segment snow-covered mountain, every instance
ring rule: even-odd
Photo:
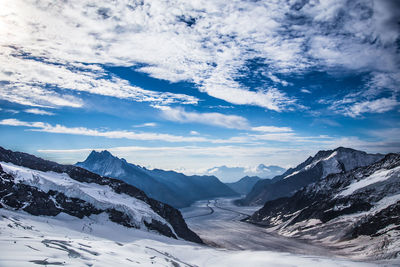
[[[238,193],[242,195],[244,195],[248,194],[256,183],[262,179],[256,176],[246,176],[242,178],[239,181],[231,183],[226,183],[231,189]]]
[[[104,151],[100,152],[92,151],[85,161],[76,163],[76,165],[103,176],[107,176],[119,179],[142,190],[150,197],[168,204],[176,208],[180,208],[188,206],[197,200],[217,197],[234,196],[238,194],[213,176],[187,176],[181,173],[170,171],[166,171],[158,169],[150,170],[140,166],[129,163],[125,160],[114,156],[108,151]]]
[[[36,216],[55,216],[64,213],[74,217],[78,220],[83,218],[97,215],[103,216],[110,221],[130,228],[141,229],[147,231],[155,231],[165,236],[184,239],[196,242],[202,242],[200,238],[188,228],[179,211],[168,205],[150,198],[142,191],[137,188],[119,180],[101,176],[79,167],[68,165],[63,165],[41,159],[29,154],[18,152],[13,152],[0,147],[0,208],[23,211]]]
[[[214,175],[220,179],[224,181],[235,181],[242,178],[246,176],[257,176],[261,178],[272,178],[283,173],[285,169],[281,167],[272,165],[268,166],[263,164],[259,164],[256,168],[235,167],[221,166],[208,169],[204,174],[209,175]]]
[[[320,266],[333,267],[338,266],[347,267],[376,266],[369,264],[349,261],[343,259],[322,257],[265,251],[222,250],[181,240],[172,239],[153,233],[125,227],[109,221],[101,215],[95,215],[78,220],[72,216],[62,213],[54,217],[40,216],[33,216],[23,212],[0,209],[0,263],[1,267],[54,266],[94,266],[98,267],[121,266],[188,267],[195,266],[204,267],[237,266],[277,266],[281,267],[298,266]]]
[[[272,183],[269,181],[262,180],[256,183],[248,195],[242,200],[237,203],[244,205],[262,205],[267,201],[283,197],[292,195],[301,188],[324,178],[330,174],[343,172],[351,170],[357,167],[366,166],[383,158],[385,155],[377,154],[369,154],[365,152],[347,148],[340,147],[333,150],[319,151],[314,157],[310,157],[305,161],[297,166],[298,167],[288,169],[285,173],[272,179]]]
[[[344,250],[349,254],[379,259],[384,258],[394,258],[400,254],[400,154],[388,154],[381,160],[368,166],[357,168],[353,170],[329,175],[323,179],[300,190],[290,197],[286,197],[266,202],[262,209],[253,214],[249,221],[273,229],[284,235],[309,239]]]

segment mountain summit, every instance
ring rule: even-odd
[[[21,210],[35,216],[56,216],[62,213],[74,217],[67,223],[73,223],[88,217],[103,216],[103,225],[112,222],[130,228],[141,229],[147,231],[154,231],[168,237],[181,238],[191,241],[202,243],[201,239],[188,228],[180,212],[175,208],[148,197],[145,193],[137,188],[122,181],[98,175],[76,166],[60,164],[42,159],[29,154],[7,150],[0,146],[0,208],[8,209],[16,211]]]
[[[381,160],[365,167],[361,167],[345,172],[329,175],[315,183],[307,186],[296,192],[293,196],[281,198],[266,202],[262,209],[253,214],[249,221],[269,228],[273,227],[274,231],[283,235],[316,241],[322,244],[333,245],[349,254],[356,255],[361,251],[364,256],[377,259],[393,258],[400,254],[400,154],[388,154]],[[351,153],[360,154],[352,150]],[[338,154],[344,152],[339,150]],[[331,153],[321,153],[326,155]]]
[[[210,175],[214,175],[224,181],[231,183],[240,179],[247,176],[256,176],[262,178],[267,178],[269,179],[274,177],[283,173],[287,169],[277,166],[272,165],[268,166],[260,164],[254,168],[236,167],[230,167],[223,165],[224,166],[215,167],[208,169],[204,174]]]
[[[290,168],[283,174],[274,178],[270,181],[261,180],[255,184],[251,192],[242,200],[238,203],[245,205],[261,205],[270,200],[292,195],[301,188],[324,178],[330,174],[339,173],[351,170],[358,167],[366,166],[383,158],[385,156],[381,154],[369,154],[365,152],[356,150],[349,148],[339,147],[333,150],[323,150],[318,152],[314,157],[310,157],[305,161],[294,168]]]
[[[106,150],[100,152],[92,151],[85,161],[76,163],[76,165],[103,176],[107,176],[119,179],[127,183],[135,186],[142,190],[148,195],[153,198],[178,208],[186,207],[198,200],[203,199],[228,196],[235,196],[237,193],[221,182],[214,176],[187,176],[181,173],[170,171],[166,171],[158,169],[150,170],[135,164],[128,163],[125,159],[116,157]]]

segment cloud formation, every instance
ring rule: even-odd
[[[180,1],[176,0],[127,2],[89,1],[14,0],[16,1],[2,1],[0,32],[5,38],[0,39],[0,77],[3,89],[0,98],[25,105],[53,107],[65,106],[80,107],[85,103],[73,92],[79,91],[140,101],[148,101],[166,105],[172,103],[196,103],[197,99],[189,96],[145,90],[130,85],[125,81],[107,73],[102,66],[107,65],[132,67],[153,77],[173,82],[182,81],[192,81],[202,92],[234,104],[243,105],[253,105],[276,111],[286,110],[297,103],[296,99],[279,87],[289,83],[277,77],[290,73],[301,73],[312,70],[327,71],[341,69],[352,72],[372,72],[379,76],[399,75],[399,60],[396,42],[399,35],[398,19],[400,14],[398,1],[381,0],[361,1],[332,0],[320,1],[260,1],[218,0]],[[247,65],[256,60],[259,64],[259,71],[267,82],[256,89],[246,86],[238,80],[246,76]]]
[[[217,126],[234,129],[249,129],[249,123],[247,119],[243,117],[235,115],[227,115],[220,113],[212,112],[214,113],[208,113],[190,112],[186,111],[182,108],[162,107],[158,107],[161,111],[164,118],[171,121],[186,123],[196,123],[212,125]]]
[[[47,115],[51,116],[55,115],[55,113],[40,109],[36,108],[33,108],[29,109],[25,109],[24,112],[38,115]]]
[[[83,127],[69,127],[57,124],[58,125],[52,125],[47,123],[41,122],[28,122],[22,121],[15,119],[4,119],[0,121],[0,125],[31,127],[30,131],[46,132],[49,133],[65,134],[102,137],[114,139],[128,139],[133,140],[154,141],[177,142],[211,142],[212,140],[201,137],[189,137],[166,134],[158,133],[146,132],[120,131],[115,130],[113,131],[103,131],[95,129],[90,129]]]

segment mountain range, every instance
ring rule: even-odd
[[[383,158],[385,156],[381,154],[369,154],[365,152],[343,147],[340,147],[333,150],[320,151],[314,156],[309,158],[294,168],[291,168],[281,175],[277,176],[270,180],[262,180],[258,181],[244,199],[237,201],[238,204],[243,205],[263,205],[266,201],[273,200],[278,198],[290,196],[303,187],[320,180],[326,177],[330,174],[339,173],[351,170],[358,167],[366,166]]]
[[[236,182],[230,183],[226,183],[226,185],[236,192],[242,195],[245,195],[249,193],[252,189],[255,184],[261,180],[261,178],[257,176],[245,176]]]
[[[92,151],[85,161],[76,163],[75,165],[86,169],[99,175],[111,177],[121,180],[142,190],[150,197],[170,205],[176,208],[181,208],[189,206],[194,202],[198,200],[219,197],[237,196],[238,194],[214,176],[196,176],[198,175],[189,176],[173,171],[166,171],[158,169],[150,170],[134,164],[128,163],[125,159],[116,157],[107,151],[96,152]]]
[[[188,228],[179,210],[149,197],[141,190],[120,180],[98,175],[87,170],[73,165],[63,165],[42,159],[29,154],[7,150],[0,146],[0,208],[17,211],[23,211],[34,216],[57,216],[61,214],[67,214],[77,220],[86,217],[103,217],[103,223],[112,222],[130,228],[157,232],[167,237],[180,238],[198,243],[202,243],[201,239]]]
[[[62,261],[50,261],[47,255],[57,250],[67,254],[58,257],[78,258],[90,265],[98,259],[102,253],[106,256],[109,247],[121,254],[130,243],[122,243],[118,240],[147,240],[128,248],[123,254],[126,260],[133,251],[139,255],[147,255],[146,259],[140,257],[140,261],[152,264],[154,259],[159,256],[172,266],[177,266],[179,259],[166,252],[168,250],[190,259],[185,250],[191,248],[193,254],[205,248],[180,242],[184,240],[202,244],[202,239],[188,227],[179,210],[146,195],[144,191],[119,179],[103,176],[74,165],[63,165],[21,152],[15,152],[0,147],[0,226],[2,234],[8,236],[2,242],[13,240],[18,255],[27,247],[31,253],[46,255],[39,259],[28,259],[30,263],[46,265],[63,265]],[[263,231],[303,240],[334,249],[340,254],[355,259],[395,259],[400,253],[400,154],[370,154],[352,149],[340,147],[334,150],[321,151],[296,167],[273,179],[262,180],[258,177],[245,177],[235,183],[224,185],[215,176],[209,179],[232,189],[242,193],[251,190],[251,184],[255,184],[250,194],[259,183],[269,181],[269,188],[262,193],[270,194],[262,208],[243,221],[263,227]],[[149,170],[113,156],[107,151],[91,153],[85,162],[108,175],[118,174],[122,177],[128,172],[137,171],[137,175],[126,179],[153,179],[163,185],[178,188],[188,195],[201,189],[203,185],[209,194],[217,194],[219,188],[208,188],[214,185],[204,176],[187,176],[171,171]],[[294,178],[308,183],[289,195],[284,190],[281,197],[271,196],[273,185],[282,181],[293,181],[293,185],[285,184],[292,190],[301,183]],[[199,216],[206,216],[214,213],[214,209],[225,209],[216,205],[213,209],[207,204],[204,208],[210,212]],[[196,188],[186,187],[189,180]],[[211,254],[203,253],[202,257],[206,260]],[[103,251],[105,241],[107,245],[107,251]],[[228,209],[236,214],[245,215]],[[275,190],[284,187],[280,185]]]
[[[268,166],[263,164],[259,164],[256,168],[232,167],[224,166],[214,167],[207,170],[204,174],[209,175],[213,175],[226,182],[232,182],[242,178],[246,176],[256,176],[264,179],[268,178],[272,178],[283,173],[287,169],[277,166],[272,165]]]
[[[267,201],[261,209],[254,213],[248,221],[268,228],[283,235],[305,239],[320,243],[326,246],[332,246],[339,250],[347,250],[348,255],[378,259],[396,258],[400,251],[400,154],[389,154],[380,160],[367,166],[356,168],[352,168],[356,165],[362,165],[366,162],[357,156],[364,155],[370,161],[374,160],[375,156],[368,155],[353,151],[340,149],[334,151],[339,155],[344,152],[354,156],[353,160],[347,161],[351,165],[347,165],[342,161],[343,172],[330,174],[321,170],[324,178],[297,191],[293,196]],[[331,152],[318,153],[307,165],[315,163],[316,158],[327,160],[326,156],[339,160],[341,157],[332,156]]]

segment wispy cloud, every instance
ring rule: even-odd
[[[58,124],[54,125],[44,122],[28,122],[12,118],[10,119],[6,119],[0,120],[0,125],[15,126],[29,127],[28,131],[42,132],[60,134],[65,134],[87,136],[92,136],[116,139],[124,139],[148,141],[178,142],[194,142],[216,144],[256,143],[252,139],[247,136],[234,136],[229,138],[219,139],[215,139],[203,137],[194,131],[190,132],[191,136],[184,136],[161,133],[149,132],[139,132],[123,130],[116,130],[110,131],[86,128],[87,127],[69,127]]]
[[[22,121],[15,119],[5,119],[0,121],[0,125],[17,126],[21,126],[30,127],[29,131],[34,131],[51,133],[64,134],[78,135],[87,136],[95,136],[116,139],[128,139],[135,140],[154,141],[177,142],[212,142],[213,140],[201,137],[189,137],[166,134],[159,133],[145,132],[121,131],[103,131],[95,129],[90,129],[83,127],[68,127],[61,125],[52,125],[47,123],[41,122],[28,122]]]
[[[182,108],[162,107],[158,107],[161,111],[164,118],[168,120],[185,123],[198,123],[211,125],[235,129],[249,129],[249,123],[246,118],[240,116],[234,115],[227,115],[220,113],[208,113],[190,112],[186,111]]]
[[[145,127],[156,127],[157,125],[157,123],[151,122],[147,123],[145,123],[137,125],[132,126],[138,128]]]
[[[285,127],[267,126],[260,126],[256,127],[252,127],[251,129],[252,131],[265,132],[275,133],[284,132],[292,132],[293,130],[289,127]]]
[[[25,109],[24,112],[38,115],[46,115],[51,116],[55,115],[55,113],[40,109],[36,108],[33,108],[29,109]]]
[[[90,129],[85,127],[69,127],[57,124],[53,125],[43,122],[28,122],[12,118],[0,120],[0,125],[29,127],[28,131],[44,132],[48,133],[77,135],[86,136],[92,136],[116,139],[124,139],[148,141],[181,142],[197,142],[207,144],[246,144],[259,145],[266,141],[272,141],[280,143],[290,143],[299,145],[304,143],[327,144],[331,142],[334,138],[329,136],[319,135],[321,136],[304,136],[296,134],[291,128],[285,127],[278,127],[268,126],[254,127],[256,132],[263,132],[260,134],[253,134],[245,133],[239,136],[234,136],[222,139],[216,138],[211,138],[200,136],[198,132],[192,131],[190,136],[181,136],[162,133],[146,132],[138,132],[122,130],[116,130],[110,131],[94,129]]]
[[[75,107],[82,107],[85,103],[77,96],[72,95],[77,92],[82,92],[131,100],[141,102],[148,102],[158,104],[169,104],[173,103],[192,104],[197,103],[197,98],[182,94],[176,94],[145,90],[131,85],[127,81],[107,73],[100,67],[96,65],[87,65],[64,62],[58,62],[62,59],[52,59],[44,60],[40,58],[25,57],[26,52],[13,47],[2,47],[0,56],[5,64],[0,67],[0,81],[3,81],[0,93],[0,98],[12,102],[27,105],[42,107],[60,107],[64,106]]]
[[[301,89],[300,91],[303,93],[311,94],[311,91],[306,89]]]
[[[359,117],[366,113],[383,113],[394,109],[399,106],[400,102],[395,99],[394,97],[390,98],[380,98],[373,100],[366,100],[358,102],[359,101],[357,97],[348,97],[342,100],[336,101],[329,108],[335,111],[342,113],[347,116],[354,118]]]
[[[299,163],[291,157],[296,154],[297,158],[302,158],[312,154],[312,152],[299,149],[299,148],[257,146],[243,146],[220,145],[216,146],[151,146],[153,147],[141,146],[109,147],[100,147],[77,149],[62,149],[58,150],[44,149],[37,150],[40,154],[46,157],[57,158],[62,158],[64,163],[74,163],[82,160],[87,157],[91,150],[104,150],[106,149],[115,155],[125,158],[129,162],[152,168],[172,169],[173,170],[183,171],[188,174],[201,173],[209,168],[223,164],[232,165],[238,162],[249,162],[254,165],[264,162],[268,162],[275,164],[282,163],[284,159],[290,159],[290,164],[294,164]],[[208,159],[199,161],[199,158]]]
[[[263,163],[278,165],[285,165],[285,167],[294,166],[300,163],[308,157],[313,155],[318,151],[322,149],[333,149],[339,146],[351,147],[372,153],[377,153],[398,152],[400,148],[399,135],[399,129],[396,128],[381,132],[377,131],[369,134],[377,136],[381,139],[369,141],[361,140],[357,137],[343,137],[333,138],[325,137],[315,138],[309,137],[310,142],[306,143],[299,139],[299,142],[281,143],[274,146],[267,143],[260,145],[247,145],[243,144],[233,145],[223,145],[195,146],[191,145],[187,146],[130,146],[108,147],[88,147],[80,149],[42,149],[38,150],[43,156],[60,159],[64,162],[68,163],[72,163],[83,160],[91,150],[102,150],[106,149],[119,157],[123,157],[130,162],[144,166],[166,169],[171,169],[180,171],[184,170],[187,174],[201,173],[210,168],[221,165],[236,166],[238,162],[244,162],[248,165],[256,165]],[[204,158],[204,160],[199,160],[199,158]]]
[[[256,59],[262,63],[261,69],[268,67],[265,77],[284,86],[286,82],[277,80],[276,74],[302,72],[315,68],[322,70],[339,67],[354,71],[375,71],[383,75],[389,72],[398,72],[396,57],[396,43],[399,33],[397,23],[399,8],[395,1],[338,1],[334,0],[297,2],[289,1],[188,1],[144,1],[136,3],[98,1],[58,2],[47,0],[39,2],[28,2],[16,0],[2,3],[2,36],[8,36],[1,39],[1,80],[7,81],[0,97],[17,103],[41,106],[82,106],[82,101],[67,90],[78,90],[91,93],[124,98],[136,101],[177,102],[194,103],[196,99],[178,95],[143,90],[114,77],[110,80],[105,79],[101,65],[133,66],[153,77],[170,81],[190,81],[195,83],[201,91],[234,104],[256,105],[276,111],[285,110],[296,102],[293,97],[274,87],[247,88],[236,79],[245,75],[242,71],[249,61]],[[32,90],[39,92],[25,97]],[[17,88],[23,88],[23,93],[18,92]],[[79,67],[77,62],[85,63]],[[52,86],[60,90],[51,90]]]

